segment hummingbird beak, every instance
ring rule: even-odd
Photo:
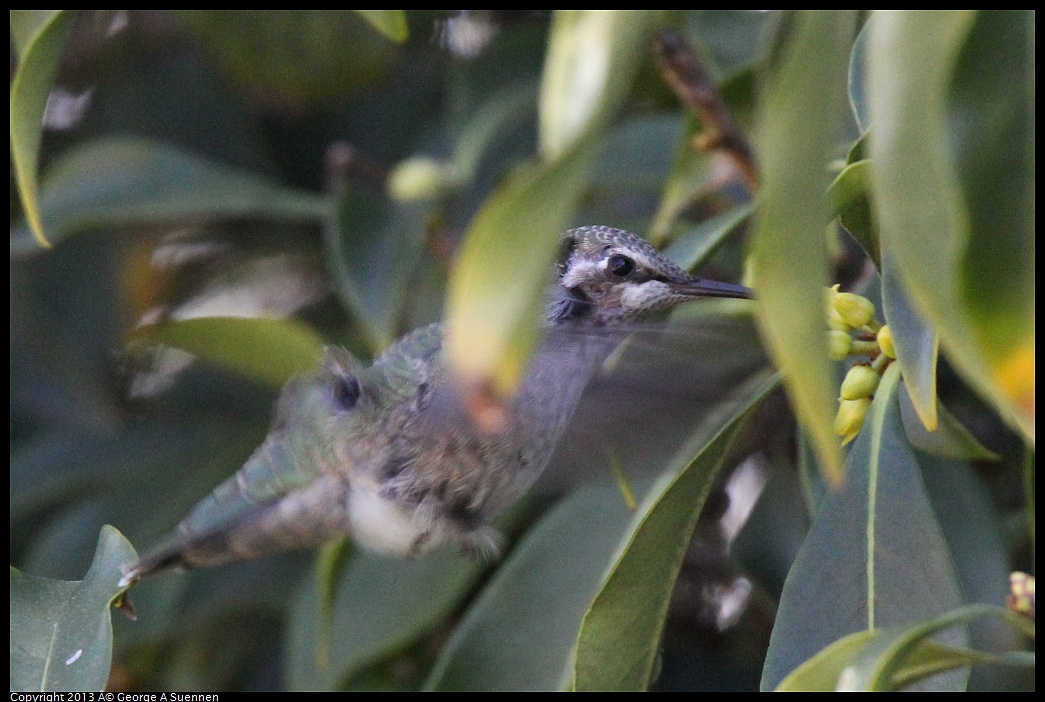
[[[747,299],[754,299],[754,291],[746,286],[707,279],[690,278],[680,281],[673,281],[670,285],[674,293],[691,297],[717,297]]]

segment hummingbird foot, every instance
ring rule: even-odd
[[[460,535],[458,542],[459,548],[471,558],[489,563],[499,560],[506,544],[506,539],[495,527],[485,525]]]

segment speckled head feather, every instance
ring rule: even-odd
[[[565,237],[565,254],[553,303],[549,313],[549,321],[554,324],[572,323],[595,326],[647,319],[685,300],[711,296],[718,297],[752,298],[752,291],[743,286],[702,279],[692,276],[675,264],[641,237],[624,230],[596,225],[569,230]]]

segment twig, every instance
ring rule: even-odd
[[[730,113],[717,87],[705,68],[698,54],[686,39],[675,30],[663,28],[656,33],[654,46],[660,68],[666,82],[686,108],[699,117],[704,129],[695,139],[696,146],[705,151],[722,150],[733,160],[750,191],[755,192],[757,185],[757,176],[753,147]]]

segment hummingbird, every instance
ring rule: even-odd
[[[342,348],[327,348],[319,370],[290,380],[282,391],[269,435],[242,468],[197,505],[168,538],[130,567],[123,580],[125,584],[169,568],[210,566],[259,557],[280,550],[313,546],[347,535],[364,548],[385,554],[418,555],[450,542],[475,555],[497,555],[502,538],[490,523],[532,485],[544,470],[589,381],[636,322],[647,321],[685,301],[704,297],[753,298],[751,288],[692,276],[635,233],[604,226],[586,226],[567,231],[554,285],[547,299],[543,339],[515,395],[506,402],[506,420],[493,429],[472,420],[442,353],[443,327],[438,322],[406,334],[366,368]]]

